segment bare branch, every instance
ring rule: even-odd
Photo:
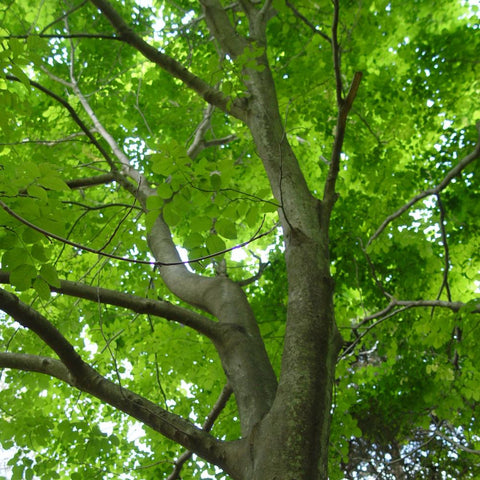
[[[381,234],[390,223],[399,217],[419,201],[429,196],[438,194],[446,188],[454,178],[461,174],[462,171],[471,163],[480,157],[480,120],[476,125],[479,136],[475,149],[468,155],[458,162],[458,164],[450,170],[436,187],[426,190],[418,194],[392,214],[388,216],[368,241],[367,243],[367,247]]]
[[[237,100],[232,101],[199,77],[195,75],[174,59],[166,55],[151,45],[146,42],[132,30],[118,13],[107,0],[91,0],[94,5],[102,12],[119,34],[122,39],[133,47],[143,55],[168,73],[182,81],[186,86],[195,92],[207,102],[211,104],[241,120],[245,120],[246,113],[241,101]]]

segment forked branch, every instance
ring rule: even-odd
[[[170,439],[193,451],[214,464],[228,468],[225,464],[225,447],[223,443],[184,419],[163,409],[153,402],[118,385],[102,376],[82,359],[73,346],[45,317],[31,307],[22,302],[10,292],[0,289],[0,308],[22,326],[32,331],[59,356],[59,360],[31,355],[23,355],[4,353],[0,354],[0,367],[5,367],[38,372],[53,376],[67,382],[79,390],[86,392],[135,418]]]

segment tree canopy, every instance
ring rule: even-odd
[[[480,161],[479,3],[447,0],[367,1],[212,0],[88,1],[1,0],[0,7],[0,313],[0,446],[10,450],[11,479],[167,479],[220,478],[268,480],[479,478],[480,464]]]

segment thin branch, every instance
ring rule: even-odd
[[[116,166],[114,161],[100,143],[96,139],[89,128],[84,123],[70,104],[64,99],[45,87],[33,80],[29,80],[30,85],[46,94],[62,105],[68,112],[73,120],[81,129],[100,153],[109,165],[116,180],[130,192],[135,191],[135,186],[130,183],[121,175]],[[12,75],[6,75],[6,79],[11,81],[22,82],[18,78]]]
[[[129,177],[137,183],[137,189],[136,193],[141,193],[140,202],[143,203],[148,196],[153,194],[154,190],[149,187],[147,182],[143,175],[141,174],[131,166],[130,161],[113,137],[105,128],[96,115],[85,97],[82,93],[73,75],[73,70],[72,72],[71,79],[73,91],[79,100],[88,115],[94,124],[96,130],[108,144],[116,157],[122,166],[122,170],[125,175]]]
[[[213,114],[215,107],[209,104],[205,110],[201,121],[197,127],[194,134],[194,138],[190,146],[187,151],[187,155],[193,160],[200,152],[204,147],[204,137],[207,131],[211,125],[211,118]]]
[[[40,35],[42,34],[51,27],[57,23],[58,23],[65,19],[71,14],[83,7],[88,1],[89,0],[83,0],[82,2],[77,5],[76,5],[69,10],[65,11],[62,15],[51,22],[44,27],[40,33]]]
[[[333,0],[334,12],[333,11],[332,34],[332,43],[331,41],[332,49],[333,61],[335,77],[336,92],[337,104],[340,109],[343,102],[343,90],[341,74],[340,46],[338,42],[338,34],[339,12],[339,0]]]
[[[361,321],[351,327],[351,329],[356,331],[367,323],[372,320],[379,319],[364,329],[352,343],[350,343],[339,358],[340,360],[348,356],[355,348],[362,339],[374,328],[384,321],[412,308],[444,308],[449,309],[456,313],[468,305],[462,302],[457,302],[437,300],[397,300],[392,298],[388,306],[376,313],[363,318]],[[480,303],[471,309],[470,313],[480,314]]]
[[[211,339],[215,337],[216,331],[216,323],[201,315],[195,312],[179,306],[177,306],[165,301],[150,299],[109,289],[91,286],[77,282],[61,280],[59,286],[50,285],[50,291],[99,303],[117,306],[124,308],[136,313],[151,315],[180,323],[193,329]],[[0,270],[0,283],[6,284],[10,284],[9,272]]]
[[[215,421],[225,407],[229,399],[233,392],[231,386],[227,383],[224,387],[211,411],[202,426],[203,431],[209,432],[213,426]],[[180,473],[183,466],[193,455],[193,451],[185,451],[178,459],[171,474],[167,478],[167,480],[180,480]]]
[[[448,300],[451,301],[451,293],[448,280],[448,276],[450,267],[450,258],[448,242],[446,231],[445,218],[445,212],[443,204],[441,200],[440,194],[436,194],[437,204],[439,208],[440,214],[440,218],[439,225],[444,251],[444,269],[442,283],[438,294],[436,299],[440,299],[442,292],[445,287],[446,290]]]
[[[420,450],[433,441],[438,433],[434,434],[432,434],[428,439],[417,447],[413,449],[408,451],[408,453],[397,458],[387,462],[387,465],[391,465],[397,463],[403,462],[403,460],[413,455]]]
[[[319,35],[325,40],[329,43],[332,44],[332,39],[327,35],[316,27],[311,21],[298,11],[294,5],[289,1],[287,0],[286,4],[292,11],[297,18],[298,18],[314,32],[314,33]]]
[[[75,138],[86,135],[82,132],[77,132],[60,139],[53,140],[37,139],[29,139],[27,138],[19,141],[13,142],[0,142],[0,145],[19,145],[30,144],[30,143],[39,145],[54,146],[63,143],[76,141],[86,143],[80,139]],[[89,130],[94,133],[93,129]]]
[[[388,216],[372,236],[367,243],[367,247],[381,234],[390,223],[399,217],[419,201],[429,196],[438,194],[446,188],[454,178],[458,176],[469,164],[480,157],[480,121],[478,121],[476,127],[479,135],[479,139],[477,139],[477,144],[472,152],[465,157],[454,167],[448,172],[440,183],[435,187],[424,191],[418,194],[392,214]]]
[[[84,251],[112,259],[132,263],[146,265],[172,266],[179,265],[183,265],[201,262],[224,254],[245,246],[253,242],[270,234],[277,228],[277,224],[264,233],[259,233],[263,225],[265,219],[263,219],[261,225],[250,239],[246,241],[229,248],[224,249],[204,256],[189,260],[174,262],[165,262],[142,260],[107,253],[69,240],[56,234],[47,231],[30,222],[9,208],[4,202],[0,200],[0,207],[11,216],[27,226],[49,238],[51,238],[78,249]]]
[[[369,326],[363,331],[358,336],[354,341],[349,344],[347,348],[343,351],[338,360],[339,361],[349,356],[351,352],[353,352],[355,348],[366,335],[374,328],[388,319],[389,319],[410,308],[409,306],[406,306],[393,311],[393,312],[387,314]],[[352,327],[352,329],[356,330],[357,326]]]
[[[35,34],[13,35],[6,35],[0,36],[0,40],[7,39],[27,39],[30,37],[35,37],[49,39],[73,39],[77,38],[84,39],[98,39],[107,40],[124,41],[123,39],[117,36],[113,36],[110,34],[105,34],[85,33],[79,32],[81,33],[65,34]]]
[[[225,97],[222,92],[218,91],[199,77],[195,75],[187,69],[179,62],[165,54],[146,42],[138,35],[133,30],[123,19],[107,0],[91,0],[94,5],[103,13],[117,31],[120,37],[147,58],[174,77],[179,79],[189,88],[195,92],[207,102],[211,104],[241,120],[246,120],[246,112],[242,101],[238,100],[231,101],[230,97]]]
[[[480,450],[476,449],[473,449],[465,446],[459,442],[456,441],[444,434],[438,430],[435,433],[435,434],[445,440],[456,448],[457,448],[468,453],[476,455],[480,455]],[[450,429],[447,424],[447,427],[450,431]]]
[[[269,262],[265,263],[261,261],[261,258],[250,251],[251,255],[258,259],[259,261],[259,265],[257,273],[251,277],[246,279],[235,282],[239,285],[243,287],[255,282],[256,281],[262,276],[264,271],[269,264]]]
[[[345,100],[340,96],[340,100],[338,109],[337,120],[335,135],[329,168],[324,188],[321,211],[323,228],[328,229],[331,212],[337,199],[337,195],[335,191],[335,187],[339,172],[340,166],[341,155],[346,129],[347,118],[359,88],[362,76],[362,72],[355,72],[349,91]]]

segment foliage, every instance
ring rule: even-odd
[[[280,375],[289,295],[282,233],[277,212],[284,199],[275,196],[261,153],[235,108],[250,99],[249,82],[264,71],[263,54],[268,56],[286,139],[292,147],[312,194],[321,200],[329,173],[337,128],[339,78],[346,92],[356,71],[364,74],[348,119],[336,189],[339,195],[330,222],[330,266],[335,282],[335,318],[345,343],[337,362],[330,445],[330,478],[478,478],[480,377],[478,295],[480,266],[478,221],[480,189],[476,121],[480,121],[478,6],[445,0],[432,2],[342,1],[338,34],[341,47],[341,73],[337,77],[331,37],[332,3],[274,1],[267,27],[268,47],[253,43],[234,59],[212,41],[202,6],[211,2],[111,2],[138,35],[223,94],[226,108],[209,106],[183,78],[168,73],[120,38],[108,20],[92,3],[21,1],[3,1],[0,10],[0,103],[0,206],[1,282],[25,304],[40,312],[66,337],[80,355],[108,379],[201,426],[213,408],[226,380],[215,345],[201,332],[179,320],[66,291],[66,280],[201,311],[172,293],[152,253],[148,236],[160,214],[171,229],[173,240],[189,256],[191,270],[210,278],[225,275],[242,285],[255,314],[274,371]],[[56,378],[5,367],[0,378],[0,442],[4,448],[15,447],[11,478],[168,478],[184,447],[146,426],[142,427],[116,408]],[[53,356],[49,346],[42,339],[6,315],[1,318],[0,343],[4,352]],[[232,397],[217,418],[212,431],[216,438],[233,441],[241,436],[240,416]],[[225,478],[225,473],[195,456],[184,464],[180,478]],[[244,6],[223,4],[239,35],[248,35],[248,16]],[[137,182],[128,167],[142,175],[153,189],[142,204]],[[419,195],[424,195],[402,213],[398,210]],[[242,249],[228,249],[254,240]]]

